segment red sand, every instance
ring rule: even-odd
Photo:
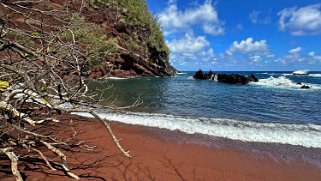
[[[73,171],[77,174],[89,173],[98,177],[90,180],[102,180],[98,178],[101,177],[107,180],[140,180],[175,181],[175,180],[186,181],[206,180],[213,181],[307,181],[321,181],[321,170],[313,166],[306,163],[296,162],[286,163],[252,155],[231,149],[219,148],[215,148],[204,146],[166,141],[157,138],[146,132],[145,128],[115,123],[113,123],[113,130],[119,138],[123,138],[122,145],[131,151],[132,159],[128,159],[121,155],[112,142],[105,128],[99,122],[91,120],[87,121],[74,121],[72,124],[76,126],[76,130],[81,130],[77,137],[89,144],[98,146],[97,150],[101,150],[101,152],[91,153],[77,153],[68,154],[70,163],[80,164],[80,161],[87,160],[83,165],[93,160],[97,160],[110,155],[108,159],[102,161],[100,165],[96,165],[96,168],[77,169]],[[46,172],[59,175],[43,174],[37,172],[25,171],[28,180],[32,181],[53,180],[71,180],[66,177],[62,177],[63,173],[55,171],[46,171]],[[8,178],[0,180],[13,180]],[[89,178],[82,178],[83,181]]]

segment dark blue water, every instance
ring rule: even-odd
[[[204,80],[195,80],[191,77],[195,72],[183,72],[185,73],[171,78],[138,78],[118,80],[101,80],[103,83],[102,87],[113,85],[114,94],[117,98],[114,104],[120,106],[126,106],[133,102],[138,98],[144,103],[131,109],[129,111],[167,114],[177,116],[233,119],[243,121],[247,121],[275,123],[283,123],[292,124],[296,123],[303,124],[311,123],[321,125],[321,72],[313,72],[308,76],[294,76],[289,72],[224,72],[227,73],[236,73],[244,75],[248,75],[253,74],[261,80],[257,83],[253,83],[246,85],[232,85]],[[297,81],[312,87],[308,90],[302,90],[297,83]],[[110,97],[112,90],[105,92],[105,97]],[[108,100],[106,104],[111,103]]]

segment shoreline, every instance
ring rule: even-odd
[[[279,144],[285,145],[302,146],[306,148],[310,148],[321,149],[321,142],[316,141],[321,137],[320,129],[321,131],[321,125],[298,123],[297,124],[276,122],[261,122],[237,120],[238,119],[218,118],[195,117],[189,116],[177,116],[169,114],[150,112],[122,111],[113,110],[97,110],[98,115],[107,120],[112,120],[121,123],[146,127],[182,132],[188,135],[203,135],[206,137],[216,138],[254,143]],[[84,116],[89,118],[93,117],[85,113],[75,113],[75,115]]]
[[[103,178],[107,180],[219,180],[233,180],[237,181],[248,180],[260,180],[301,181],[308,179],[311,181],[316,181],[321,179],[321,168],[306,162],[298,157],[293,160],[290,153],[288,158],[276,157],[274,156],[280,152],[273,153],[265,149],[272,145],[263,146],[260,144],[256,144],[220,139],[213,139],[207,138],[202,135],[190,135],[180,132],[141,126],[137,126],[114,122],[111,122],[113,130],[118,138],[122,138],[121,143],[125,149],[129,149],[133,159],[128,159],[121,155],[119,151],[112,142],[106,130],[98,121],[73,115],[67,115],[58,117],[64,122],[68,122],[72,125],[74,130],[78,130],[77,138],[84,141],[90,145],[97,145],[98,153],[67,153],[70,165],[75,165],[80,163],[84,166],[88,162],[102,159],[102,163],[98,164],[97,168],[77,169],[72,169],[76,174],[81,175],[89,172],[91,176],[95,176],[96,179]],[[33,171],[26,171],[29,180],[69,180],[68,177],[62,177],[63,173],[49,171],[45,174]],[[287,153],[294,146],[280,145],[274,145]],[[61,128],[60,133],[65,133],[66,126]],[[259,147],[267,152],[257,152]],[[302,148],[296,151],[301,152]]]

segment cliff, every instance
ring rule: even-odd
[[[13,34],[8,33],[10,38],[22,43],[29,42],[33,49],[38,49],[40,43],[34,38],[46,33],[50,35],[50,31],[61,31],[63,38],[59,37],[60,40],[73,41],[76,45],[79,53],[84,61],[82,68],[83,75],[94,79],[109,76],[125,77],[142,76],[173,76],[176,72],[175,68],[170,65],[169,60],[169,50],[165,43],[163,36],[156,19],[149,11],[147,6],[145,0],[91,0],[77,1],[61,0],[39,1],[23,1],[19,2],[11,0],[5,1],[20,10],[21,17],[15,12],[10,12],[10,8],[1,7],[1,16],[6,23],[6,26],[16,30],[21,28],[23,33],[30,32],[32,36],[25,36],[17,33]],[[57,44],[50,47],[52,49],[56,48],[54,52],[58,54],[62,51]],[[36,30],[32,28],[36,27],[40,30]]]
[[[103,24],[107,22],[106,31],[107,36],[110,37],[116,38],[118,43],[117,52],[106,61],[95,68],[90,74],[91,77],[98,77],[106,75],[121,76],[134,76],[138,75],[157,76],[173,76],[177,71],[169,64],[169,50],[165,43],[162,33],[157,23],[157,19],[151,15],[146,4],[145,0],[92,0],[89,2],[90,6],[83,11],[86,21],[98,24]]]

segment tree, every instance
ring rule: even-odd
[[[16,154],[19,150],[24,149],[32,152],[40,158],[52,170],[58,169],[64,170],[67,175],[75,179],[80,178],[70,171],[63,151],[65,147],[75,146],[65,141],[57,139],[54,135],[47,135],[36,132],[39,127],[45,127],[48,122],[60,123],[51,115],[55,114],[68,114],[74,112],[84,112],[89,113],[102,123],[107,129],[115,144],[126,157],[130,157],[129,152],[124,149],[114,134],[109,124],[98,115],[92,108],[107,108],[101,105],[101,94],[108,89],[92,90],[87,86],[90,81],[86,77],[86,71],[92,66],[97,64],[116,49],[116,41],[105,36],[103,27],[85,22],[80,12],[86,2],[82,1],[71,5],[67,0],[64,6],[54,10],[45,0],[28,1],[0,0],[0,98],[0,123],[0,154],[5,155],[11,160],[12,174],[20,181],[22,178],[18,168],[19,159]],[[58,156],[62,159],[58,165],[51,160],[42,150],[44,148]],[[130,106],[135,106],[141,103],[137,101]],[[110,104],[109,108],[116,108]]]

